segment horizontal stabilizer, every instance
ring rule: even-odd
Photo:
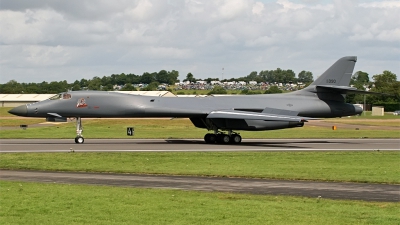
[[[232,110],[222,110],[220,111],[213,111],[206,117],[209,119],[235,119],[254,120],[275,121],[299,122],[304,122],[313,118],[300,117],[296,116],[285,115],[266,113],[261,113],[244,111]]]
[[[371,92],[367,91],[359,90],[357,88],[346,86],[340,86],[322,85],[317,85],[316,87],[318,92],[320,91],[317,89],[321,89],[327,91],[335,92],[341,94],[376,94],[381,95],[384,93]]]

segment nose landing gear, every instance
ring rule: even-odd
[[[83,129],[81,119],[81,117],[76,117],[76,130],[77,136],[75,138],[75,143],[80,144],[84,143],[84,139],[82,135]]]

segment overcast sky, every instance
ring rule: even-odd
[[[224,78],[241,77],[255,71],[280,69],[292,69],[297,74],[302,70],[311,71],[316,78],[340,57],[352,55],[359,57],[354,71],[362,70],[373,76],[389,69],[400,78],[400,1],[346,0],[177,0],[21,0],[0,0],[0,83],[5,83],[13,79],[19,82],[66,81],[71,82],[81,78],[90,79],[96,76],[100,77],[123,73],[132,73],[140,75],[144,72],[157,72],[163,69],[179,71],[181,81],[190,72],[197,78],[222,77],[222,68],[224,68]]]

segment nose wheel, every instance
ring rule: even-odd
[[[77,136],[75,139],[75,143],[80,144],[84,143],[84,138],[81,136]]]

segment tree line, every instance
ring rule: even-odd
[[[258,83],[264,82],[265,83],[297,83],[310,84],[313,80],[313,76],[312,72],[308,71],[304,71],[304,70],[299,73],[297,79],[295,72],[291,70],[283,70],[278,68],[275,70],[263,70],[258,73],[257,71],[253,71],[248,75],[243,77],[226,79],[221,80],[221,82],[239,81],[243,81],[247,82],[251,81],[255,81]],[[183,81],[195,82],[202,79],[196,79],[192,73],[188,73],[186,77]],[[211,81],[220,80],[217,78],[208,78],[203,80],[209,82]]]
[[[162,71],[150,73],[146,72],[140,75],[120,73],[122,74],[113,74],[110,76],[104,76],[101,78],[96,76],[91,79],[85,79],[77,80],[72,83],[68,83],[66,80],[49,82],[44,81],[40,83],[19,83],[14,80],[12,80],[4,84],[0,84],[0,93],[7,94],[28,93],[47,94],[58,93],[67,91],[86,90],[92,90],[113,91],[115,85],[122,86],[124,91],[133,91],[138,90],[131,84],[152,84],[147,86],[147,88],[157,88],[159,83],[172,84],[178,81],[179,72],[174,70],[171,71],[161,70]]]
[[[361,71],[356,72],[351,79],[350,84],[354,87],[361,90],[365,90],[378,93],[384,93],[382,94],[374,94],[366,95],[365,98],[367,104],[380,105],[386,106],[392,105],[393,109],[388,111],[396,110],[400,108],[400,81],[397,80],[397,75],[389,71],[386,70],[382,72],[384,73],[373,75],[371,81],[368,73]],[[346,101],[350,103],[364,103],[364,95],[360,94],[350,94],[346,96]],[[388,106],[384,109],[389,108]]]

